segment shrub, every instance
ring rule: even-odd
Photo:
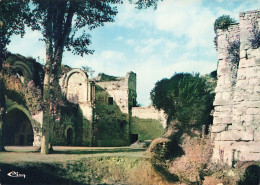
[[[255,49],[259,48],[260,46],[260,32],[259,28],[255,22],[253,25],[252,35],[252,39],[250,39],[251,45],[252,48]]]
[[[231,67],[230,65],[232,73],[231,79],[232,78],[233,80],[233,86],[234,84],[236,80],[235,80],[237,76],[237,71],[239,66],[240,56],[240,39],[236,39],[238,40],[235,40],[231,42],[228,41],[229,44],[227,48],[228,55],[227,60],[231,62]]]
[[[232,18],[231,19],[229,15],[223,15],[221,16],[215,20],[214,26],[214,30],[216,34],[217,29],[221,29],[223,30],[228,29],[228,28],[232,23],[236,23],[236,20]]]
[[[212,147],[210,139],[206,137],[191,137],[185,134],[185,135],[181,136],[183,141],[181,145],[185,153],[186,154],[182,156],[173,161],[170,166],[171,166],[169,170],[170,171],[176,175],[177,175],[181,182],[184,182],[190,184],[196,182],[198,183],[203,181],[204,180],[205,170],[207,166],[207,165],[210,161],[212,154]]]

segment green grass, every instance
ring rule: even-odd
[[[134,134],[138,134],[138,139],[141,141],[148,140],[152,140],[156,138],[161,137],[164,132],[164,128],[163,127],[160,123],[159,120],[149,119],[142,119],[135,117],[132,118],[131,133]]]
[[[127,147],[99,148],[75,147],[54,147],[54,154],[42,155],[38,152],[34,151],[35,147],[5,147],[10,151],[0,153],[0,183],[33,184],[61,184],[65,185],[74,184],[80,185],[87,184],[149,184],[164,184],[164,182],[160,176],[155,173],[150,162],[150,156],[144,151],[131,149]],[[11,171],[16,171],[27,176],[25,179],[21,178],[12,178],[5,175]]]

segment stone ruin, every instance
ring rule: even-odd
[[[260,48],[253,48],[252,45],[253,33],[256,29],[260,30],[260,10],[253,11],[243,12],[239,14],[240,22],[241,23],[233,24],[226,30],[217,30],[218,44],[218,65],[217,69],[218,79],[217,86],[215,90],[216,94],[214,104],[214,117],[212,129],[212,137],[214,138],[213,161],[220,163],[226,163],[233,166],[238,161],[260,161]],[[240,40],[240,48],[238,52],[240,58],[238,58],[238,65],[232,61],[235,56],[230,53],[229,48],[231,44],[235,42],[239,44]]]
[[[111,76],[101,73],[95,78],[89,78],[87,73],[79,69],[72,69],[67,66],[62,66],[62,75],[60,79],[60,84],[65,103],[61,107],[61,112],[59,121],[55,122],[53,136],[53,145],[97,146],[127,146],[131,144],[133,135],[136,138],[140,133],[135,130],[132,133],[132,117],[139,117],[145,119],[155,119],[163,121],[161,114],[153,108],[141,108],[137,107],[136,76],[135,72],[129,72],[123,77],[117,77]],[[42,84],[44,75],[43,66],[31,58],[27,58],[17,54],[16,55],[9,53],[6,62],[6,68],[9,72],[6,79],[7,86],[6,97],[6,118],[7,124],[2,128],[5,135],[5,145],[27,145],[40,146],[41,142],[43,118],[43,110],[36,108],[42,104],[38,102],[37,96],[42,96]],[[40,94],[37,95],[30,91],[22,91],[20,90],[28,88],[29,84],[34,84],[34,87],[39,87]],[[31,94],[31,96],[26,99],[27,94]],[[149,114],[144,116],[147,110]]]

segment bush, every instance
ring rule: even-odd
[[[228,29],[228,28],[232,23],[236,23],[236,20],[232,18],[231,19],[229,15],[223,15],[221,16],[215,20],[214,26],[214,30],[216,34],[217,29],[221,29],[223,30]]]
[[[252,35],[252,39],[250,39],[251,45],[253,49],[256,49],[260,47],[260,32],[259,28],[255,22],[253,25]]]

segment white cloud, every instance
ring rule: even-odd
[[[102,59],[106,60],[121,61],[125,60],[124,54],[120,52],[108,50],[106,51],[102,51],[101,56]]]
[[[22,39],[20,36],[14,35],[11,38],[11,43],[7,47],[9,51],[13,53],[17,53],[21,54],[25,56],[30,56],[35,58],[40,57],[41,61],[43,58],[44,62],[46,57],[45,50],[45,44],[43,41],[39,41],[39,40],[41,37],[41,33],[37,31],[32,31],[28,28],[26,28],[26,33]]]
[[[147,54],[152,53],[154,52],[156,47],[161,44],[162,44],[163,40],[164,39],[159,38],[159,39],[150,38],[150,39],[141,40],[137,45],[135,49],[135,52],[139,53],[143,55]]]

